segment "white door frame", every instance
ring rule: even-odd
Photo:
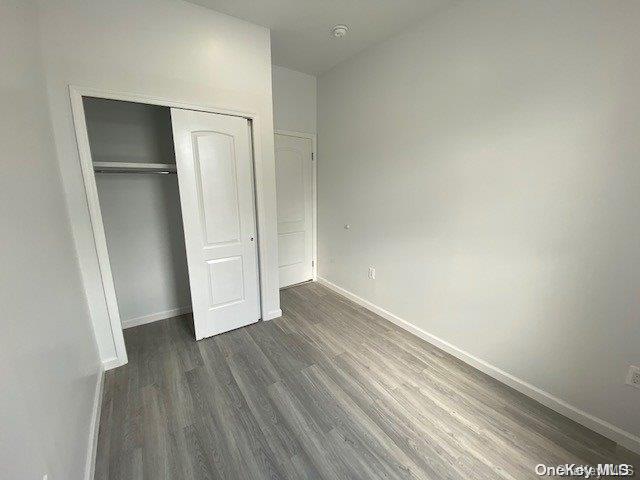
[[[266,269],[261,268],[261,252],[267,252],[266,237],[259,233],[267,231],[265,208],[265,194],[259,167],[262,157],[262,148],[260,140],[261,122],[259,115],[255,112],[249,111],[232,110],[211,105],[206,106],[188,104],[164,98],[151,97],[139,94],[118,92],[75,86],[69,86],[72,113],[84,186],[86,195],[102,285],[117,357],[117,362],[105,364],[105,369],[115,368],[128,362],[122,327],[110,262],[90,148],[83,102],[83,97],[92,97],[206,112],[242,117],[249,120],[252,132],[251,139],[254,186],[256,198],[256,204],[258,251],[258,268],[259,274],[261,319],[270,320],[269,313],[264,309],[267,304],[266,294],[267,276]]]
[[[317,160],[317,138],[316,134],[312,134],[301,132],[275,129],[274,134],[307,139],[311,140],[312,144],[312,260],[313,264],[312,269],[312,277],[315,282],[317,279],[317,270],[318,266],[317,257]]]

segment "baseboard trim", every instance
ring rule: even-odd
[[[263,321],[266,321],[281,317],[282,315],[282,311],[281,309],[277,309],[267,313],[263,316]]]
[[[103,361],[102,364],[103,370],[106,371],[116,368],[123,365],[124,363],[120,361],[121,360],[117,357],[113,357]]]
[[[84,480],[93,480],[94,476],[97,450],[98,436],[100,421],[101,408],[103,387],[104,383],[104,368],[100,366],[94,394],[94,400],[92,410],[92,415],[89,434],[87,454],[85,466],[85,471]]]
[[[147,315],[136,317],[129,319],[122,320],[122,328],[125,329],[134,327],[158,321],[193,312],[191,306],[184,306]]]
[[[390,312],[319,276],[317,281],[324,286],[366,308],[393,323],[461,360],[495,379],[580,424],[608,438],[626,448],[640,454],[640,437],[637,436],[586,412],[549,393],[522,380],[428,332],[418,327]]]

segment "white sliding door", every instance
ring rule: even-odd
[[[243,118],[171,108],[171,114],[191,293],[196,339],[204,338],[256,322],[260,315],[255,208],[253,194],[253,175],[248,121]]]
[[[278,235],[279,269],[280,288],[313,279],[313,199],[312,140],[276,133],[275,142]]]

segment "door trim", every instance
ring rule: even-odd
[[[274,129],[274,134],[307,139],[311,140],[312,144],[312,153],[313,157],[312,162],[312,259],[313,263],[312,270],[312,278],[315,282],[317,279],[318,264],[317,257],[317,164],[318,160],[317,149],[317,135],[308,133],[285,130]]]
[[[242,117],[248,119],[252,133],[250,140],[256,208],[256,221],[258,246],[258,274],[260,285],[260,304],[261,318],[266,321],[280,316],[282,312],[273,312],[265,311],[268,302],[266,297],[268,280],[266,269],[261,266],[262,251],[267,253],[266,236],[260,233],[268,230],[265,206],[265,193],[261,171],[262,148],[259,132],[261,132],[261,119],[257,112],[251,111],[232,110],[213,105],[203,106],[174,101],[170,99],[154,97],[139,94],[113,91],[69,85],[72,116],[82,175],[82,180],[86,196],[94,241],[108,316],[116,354],[116,358],[105,360],[103,364],[106,370],[126,364],[128,360],[124,341],[122,320],[120,316],[110,262],[90,149],[83,102],[83,97],[91,97],[160,106]]]

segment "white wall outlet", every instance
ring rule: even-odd
[[[376,272],[375,267],[371,266],[370,266],[368,270],[368,278],[371,279],[375,279],[376,277]]]
[[[630,366],[629,369],[626,381],[627,384],[635,387],[640,389],[640,367],[636,366]]]

